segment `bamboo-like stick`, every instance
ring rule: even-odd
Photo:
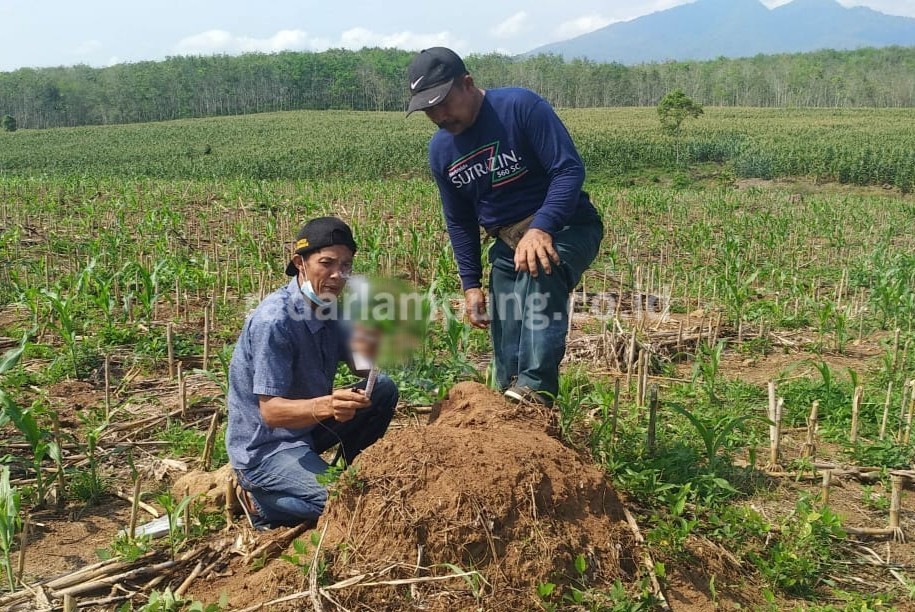
[[[187,288],[182,291],[182,297],[184,305],[183,312],[183,319],[186,324],[189,323],[190,308],[188,305],[189,300]]]
[[[620,391],[620,379],[616,377],[614,385],[614,398],[612,410],[611,437],[611,443],[615,443],[616,439],[618,422]]]
[[[202,574],[203,566],[202,561],[198,561],[191,572],[175,591],[176,599],[182,596],[186,591],[194,580]]]
[[[819,400],[814,400],[812,403],[811,409],[808,420],[806,441],[803,449],[802,456],[807,457],[814,458],[816,454],[816,433],[818,425],[818,416]]]
[[[636,404],[640,407],[644,406],[644,401],[645,391],[644,386],[645,382],[644,367],[644,351],[639,349],[637,367],[636,373],[637,377]]]
[[[226,530],[228,530],[234,525],[232,508],[235,497],[235,486],[234,477],[231,475],[225,479],[225,506]]]
[[[775,381],[769,381],[768,386],[768,417],[770,421],[769,429],[770,445],[770,453],[769,464],[771,468],[778,464],[778,451],[777,446],[778,430],[778,426],[776,418],[776,407],[777,405]]]
[[[821,492],[822,502],[823,506],[828,506],[830,497],[830,489],[832,477],[832,470],[827,469],[822,472],[822,483]]]
[[[134,483],[130,519],[129,517],[128,538],[131,542],[135,537],[140,499],[140,495],[141,479],[138,473],[136,474]]]
[[[158,573],[176,566],[187,560],[185,557],[178,560],[169,560],[156,564],[134,568],[128,571],[112,576],[105,576],[93,581],[83,583],[55,591],[54,595],[57,597],[63,597],[67,595],[77,595],[113,585],[126,580],[133,579],[140,576]],[[200,551],[191,551],[198,555]]]
[[[889,514],[889,529],[900,529],[900,522],[899,518],[901,506],[901,500],[904,481],[903,477],[899,475],[891,475],[891,494]]]
[[[901,441],[903,437],[905,420],[908,401],[908,389],[912,382],[911,380],[904,382],[901,395],[900,410],[896,437],[897,441]]]
[[[176,274],[175,281],[175,318],[178,319],[181,317],[181,297],[180,280],[180,276]]]
[[[909,397],[907,413],[906,414],[906,421],[905,432],[903,440],[903,444],[909,444],[913,417],[913,408],[915,408],[915,380],[910,381],[911,396]]]
[[[25,515],[20,534],[20,547],[18,552],[16,576],[16,582],[21,583],[25,567],[26,554],[28,543],[28,535],[30,524],[30,514],[25,512]]]
[[[849,442],[854,445],[857,442],[858,426],[860,406],[863,393],[863,387],[857,386],[854,391],[852,403],[851,426],[849,437]]]
[[[893,374],[896,372],[899,361],[899,348],[900,330],[897,326],[894,333],[893,352],[893,356],[891,368],[890,373]]]
[[[318,578],[317,573],[318,563],[318,559],[324,539],[329,523],[325,523],[319,540],[315,548],[309,572],[309,584],[313,608],[315,612],[324,612],[321,594],[318,585]]]
[[[219,411],[215,410],[211,419],[206,438],[202,456],[202,467],[204,471],[209,471],[209,468],[215,444],[216,435],[218,431],[219,417]]]
[[[649,405],[649,414],[647,438],[647,452],[650,457],[654,454],[656,438],[657,415],[658,409],[658,387],[657,383],[652,383],[648,392],[649,398],[648,407]]]
[[[64,471],[63,460],[57,467],[57,485],[58,489],[56,499],[56,505],[61,508],[65,502],[65,497],[66,493]],[[63,450],[60,433],[60,428],[59,417],[56,411],[53,411],[52,424],[53,422],[53,435],[59,449]]]
[[[217,266],[218,274],[222,274],[223,285],[222,300],[224,304],[228,301],[228,297],[229,277],[228,273],[224,266]]]
[[[633,328],[627,355],[627,370],[626,381],[627,393],[629,392],[634,365],[636,357],[636,332]]]
[[[623,511],[637,544],[642,548],[642,561],[649,575],[649,578],[653,593],[658,600],[658,607],[664,610],[671,610],[660,584],[650,552],[645,545],[645,540],[634,517],[629,510],[623,505]]]
[[[63,612],[76,612],[77,608],[76,598],[70,594],[65,594],[63,597]]]
[[[174,351],[173,327],[171,322],[168,322],[166,326],[167,354],[169,378],[174,379],[176,375],[175,366]]]
[[[183,512],[183,522],[184,534],[185,538],[189,538],[190,534],[190,509],[191,503],[187,503],[184,507]],[[190,497],[190,493],[189,486],[185,485],[183,493],[185,499]]]
[[[891,380],[888,385],[885,402],[879,434],[879,440],[884,440],[888,421],[889,410],[893,386],[893,382]]]
[[[105,406],[106,421],[110,418],[111,400],[110,375],[110,356],[106,353],[104,360],[104,378]]]
[[[886,527],[884,528],[864,528],[843,526],[842,528],[845,534],[868,537],[880,537],[891,536],[898,537],[899,533],[899,529]]]
[[[90,580],[98,576],[118,572],[130,565],[116,558],[106,560],[94,563],[59,577],[50,580],[44,584],[47,588],[55,590],[61,589],[83,581]]]
[[[187,404],[186,381],[182,371],[183,365],[179,360],[177,367],[178,389],[178,400],[180,413],[182,418],[186,418]]]
[[[209,304],[205,304],[203,314],[204,316],[203,321],[203,325],[202,370],[208,370],[209,356],[209,344],[210,322],[210,315]]]

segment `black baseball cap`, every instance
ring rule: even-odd
[[[444,100],[451,89],[455,79],[467,74],[468,72],[462,59],[453,50],[443,47],[433,47],[422,51],[413,58],[408,69],[408,74],[411,97],[407,111],[408,117],[412,112],[434,106]]]
[[[343,245],[351,249],[354,255],[357,250],[357,246],[354,240],[352,232],[349,226],[339,218],[328,216],[314,219],[307,222],[298,231],[294,248],[294,253],[302,255],[326,247],[336,245]],[[291,260],[287,265],[286,272],[287,276],[296,276],[299,272]]]

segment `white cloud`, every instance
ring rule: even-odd
[[[305,31],[299,30],[281,30],[269,38],[258,39],[246,36],[236,36],[229,32],[222,30],[211,30],[182,39],[175,47],[175,51],[180,54],[207,54],[228,53],[261,52],[269,53],[285,50],[301,50],[314,48],[314,40],[309,39]]]
[[[556,34],[560,39],[566,39],[575,37],[604,27],[612,23],[611,19],[595,14],[583,16],[573,20],[564,22],[557,27]]]
[[[396,48],[410,50],[417,50],[434,46],[447,46],[459,51],[467,44],[446,31],[434,33],[417,33],[406,31],[387,34],[375,32],[361,27],[345,30],[336,41],[328,38],[310,37],[303,30],[281,30],[269,38],[261,39],[236,35],[223,30],[211,30],[187,37],[178,42],[174,49],[175,54],[193,55],[232,54],[251,52],[273,53],[285,50],[298,51],[304,50],[321,51],[333,48],[344,48],[356,50],[366,47]]]
[[[517,35],[527,28],[529,17],[525,11],[521,11],[511,16],[501,23],[491,29],[489,33],[498,38],[509,38]]]
[[[350,49],[358,49],[366,47],[396,48],[410,50],[418,50],[435,46],[446,46],[454,48],[463,46],[463,42],[457,39],[449,32],[445,31],[434,33],[417,33],[406,31],[389,34],[377,33],[362,27],[356,27],[343,32],[338,46]]]

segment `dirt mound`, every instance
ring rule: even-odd
[[[321,548],[331,553],[325,580],[341,580],[365,574],[366,582],[424,579],[411,585],[356,586],[334,592],[343,606],[361,605],[376,609],[422,608],[428,610],[462,609],[471,606],[494,610],[538,607],[537,585],[553,582],[561,588],[574,580],[588,587],[605,588],[617,578],[629,579],[635,571],[634,544],[623,517],[620,500],[599,469],[547,434],[549,415],[509,405],[501,397],[480,385],[462,382],[434,412],[431,424],[392,431],[358,458],[355,476],[345,476],[317,529],[328,528]],[[478,575],[434,581],[429,578],[474,570]],[[575,567],[575,559],[581,554],[586,562],[584,576]]]

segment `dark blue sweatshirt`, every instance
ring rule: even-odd
[[[574,219],[575,223],[586,223],[599,218],[587,195],[582,189],[586,171],[569,133],[549,104],[534,92],[519,88],[500,88],[486,91],[479,115],[472,126],[456,136],[441,129],[433,136],[429,148],[430,165],[441,196],[446,224],[456,258],[464,290],[481,286],[482,267],[479,225],[491,234],[501,227],[535,215],[530,227],[542,230],[553,235]]]

